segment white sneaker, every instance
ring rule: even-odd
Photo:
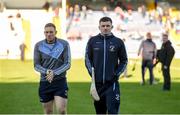
[[[158,83],[155,79],[152,84],[158,84]]]
[[[140,85],[145,85],[145,83],[146,82],[142,81],[141,80]]]

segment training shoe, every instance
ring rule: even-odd
[[[145,83],[146,82],[142,81],[141,80],[140,85],[145,85]]]
[[[170,89],[164,89],[163,87],[163,91],[170,91]]]
[[[155,85],[159,83],[155,80],[151,83],[154,84],[155,84]]]

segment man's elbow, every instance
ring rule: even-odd
[[[68,71],[71,67],[71,65],[70,61],[67,65],[67,69]]]
[[[34,69],[36,72],[40,72],[36,65],[34,65]]]

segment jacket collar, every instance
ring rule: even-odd
[[[168,40],[167,42],[163,43],[163,46],[170,46],[171,44],[172,43]]]
[[[57,37],[55,37],[55,39],[53,43],[48,43],[46,38],[45,41],[47,44],[52,44],[56,43],[57,39]]]
[[[98,36],[102,39],[106,38],[107,39],[113,38],[114,37],[113,33],[106,35],[104,35],[100,33],[99,34]]]

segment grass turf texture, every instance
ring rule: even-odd
[[[179,70],[178,65],[180,65],[180,60],[173,60],[171,72],[172,78],[172,89],[170,92],[166,92],[162,91],[162,85],[163,81],[161,72],[159,72],[160,68],[158,65],[154,70],[154,73],[157,80],[159,81],[158,84],[150,86],[148,82],[149,75],[147,70],[146,75],[146,81],[147,81],[145,86],[141,86],[139,83],[141,79],[140,68],[140,62],[137,63],[135,71],[132,71],[132,68],[134,61],[130,59],[128,66],[128,72],[129,78],[125,79],[126,78],[120,78],[121,90],[121,113],[128,114],[134,113],[153,114],[153,113],[162,114],[164,113],[169,114],[180,113],[179,106],[180,108],[180,93],[179,91],[180,87],[180,83]],[[43,113],[43,112],[38,96],[38,88],[39,76],[34,70],[32,61],[28,61],[22,62],[18,60],[0,60],[0,113],[3,114],[9,113],[10,114],[18,113],[27,114]],[[89,114],[96,113],[93,106],[93,102],[89,94],[90,83],[90,79],[84,65],[84,60],[72,60],[72,66],[67,75],[68,79],[69,88],[68,111],[69,114],[73,113],[76,114]]]

